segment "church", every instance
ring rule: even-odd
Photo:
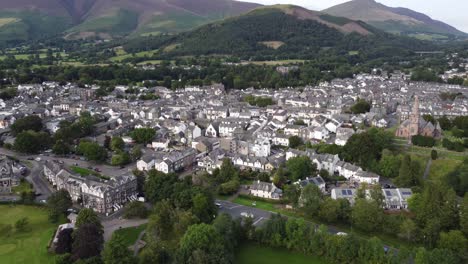
[[[412,136],[419,135],[431,137],[435,138],[439,138],[441,135],[441,129],[439,124],[435,125],[430,122],[426,121],[420,117],[419,106],[419,100],[417,96],[415,96],[415,100],[412,111],[409,118],[400,124],[400,126],[397,130],[395,136],[400,137],[411,139]]]

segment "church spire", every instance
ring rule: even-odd
[[[419,117],[419,100],[418,96],[415,96],[415,100],[414,102],[412,114],[417,117]]]

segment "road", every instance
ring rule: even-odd
[[[104,229],[104,240],[107,241],[111,238],[113,233],[117,230],[124,228],[135,227],[148,223],[148,219],[123,219],[119,218],[121,219],[113,219],[101,221]]]
[[[4,148],[0,148],[0,155],[5,155],[17,158],[19,160],[24,164],[28,164],[29,172],[26,178],[33,185],[35,192],[41,194],[35,198],[37,201],[46,200],[51,194],[54,191],[42,174],[44,161],[50,161],[54,160],[62,162],[64,166],[69,168],[75,165],[85,168],[92,167],[98,169],[102,175],[113,177],[129,173],[134,169],[135,165],[128,166],[123,169],[122,168],[99,164],[93,164],[87,161],[83,160],[56,156],[52,154],[48,155],[26,155],[9,150]],[[40,161],[36,161],[35,158],[40,158]]]

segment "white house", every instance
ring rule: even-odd
[[[277,187],[272,183],[268,183],[259,181],[255,181],[250,188],[250,194],[254,196],[263,198],[279,200],[282,196],[282,190]]]

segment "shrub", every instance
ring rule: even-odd
[[[435,144],[435,140],[434,138],[420,135],[417,135],[412,137],[412,143],[417,146],[426,147],[433,147]]]

